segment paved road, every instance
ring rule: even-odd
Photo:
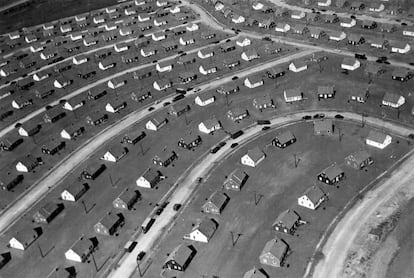
[[[117,278],[118,277],[130,277],[134,272],[137,267],[136,262],[136,256],[141,251],[148,252],[156,243],[163,233],[171,223],[177,213],[172,208],[173,204],[178,203],[185,203],[196,188],[197,183],[196,181],[198,177],[206,176],[209,171],[213,168],[216,163],[223,159],[233,150],[229,146],[235,142],[245,142],[252,139],[256,136],[261,133],[261,126],[254,126],[246,129],[244,135],[234,140],[228,139],[226,144],[220,151],[215,154],[209,154],[201,161],[197,164],[184,180],[180,184],[179,188],[174,192],[168,205],[162,214],[157,219],[153,226],[148,233],[140,235],[137,239],[138,244],[132,253],[126,253],[126,257],[120,262],[120,266],[117,269],[110,273],[109,277]],[[404,136],[414,131],[413,129],[391,124],[380,119],[369,117],[364,118],[366,124],[387,129],[389,128],[391,132]],[[308,115],[310,113],[305,111],[277,117],[271,120],[271,126],[274,127],[284,125],[295,122],[300,121],[304,115]],[[326,116],[333,118],[336,114],[341,113],[345,118],[359,123],[362,119],[360,115],[354,113],[334,111],[314,111],[311,113],[325,113]],[[325,276],[330,278],[335,276]]]
[[[345,12],[338,12],[330,10],[328,10],[324,12],[320,11],[321,14],[335,14],[339,17],[343,17],[350,18],[350,16],[354,15],[357,19],[362,20],[370,20],[375,21],[380,23],[384,23],[400,25],[401,23],[402,22],[398,22],[393,18],[397,18],[394,16],[390,15],[382,13],[381,12],[381,17],[375,17],[370,15],[364,14],[357,14]],[[289,9],[290,10],[294,10],[308,12],[312,12],[312,10],[311,9],[293,5],[287,4],[285,1],[281,0],[269,0],[269,1],[277,6]],[[335,1],[332,1],[332,6],[333,6]],[[321,9],[325,9],[327,8],[321,7],[319,8]],[[378,16],[380,16],[379,13]]]
[[[146,110],[146,107],[138,111],[133,112],[92,138],[64,159],[36,183],[18,199],[2,211],[0,215],[0,233],[3,233],[46,194],[50,188],[57,186],[80,162],[84,161],[94,153],[106,142],[137,122],[142,120],[151,114],[164,108],[163,101],[172,101],[173,95],[164,98],[162,102],[156,105],[151,105],[155,108],[151,113]],[[308,50],[290,55],[277,60],[257,65],[237,72],[240,77],[243,77],[253,73],[299,57],[307,56],[314,51]],[[203,92],[203,90],[216,88],[230,81],[233,74],[215,80],[207,82],[199,86]],[[91,87],[96,86],[96,82],[91,84],[72,93],[71,97]],[[187,93],[187,97],[195,93],[194,91]],[[5,131],[4,129],[0,134],[3,135]],[[123,74],[117,72],[117,76]],[[130,69],[127,71],[132,71],[136,69]],[[106,80],[110,80],[109,76]],[[98,81],[102,83],[102,80]]]
[[[16,0],[18,1],[14,1],[10,3],[9,3],[6,5],[0,7],[0,12],[4,11],[8,9],[23,3],[31,1],[32,0]]]
[[[314,44],[301,41],[296,39],[268,34],[264,34],[257,32],[247,31],[243,31],[238,34],[245,36],[257,39],[261,39],[265,37],[270,37],[273,41],[286,44],[297,47],[309,49],[313,49],[317,51],[323,51],[334,54],[347,56],[354,57],[355,53],[351,51],[345,50],[341,50],[325,46],[321,46]],[[200,17],[203,22],[211,27],[224,32],[231,33],[235,32],[229,28],[225,25],[216,20],[214,16],[200,6],[194,3],[191,3],[187,0],[182,0],[183,4],[190,7],[198,13],[200,14]],[[389,61],[391,66],[410,68],[408,69],[414,70],[414,66],[408,64],[404,62],[401,62],[390,59]],[[376,61],[378,58],[371,55],[366,55],[368,61]]]
[[[374,213],[385,203],[389,201],[400,189],[406,186],[413,186],[412,182],[414,178],[414,171],[412,171],[414,164],[414,149],[405,156],[409,158],[391,174],[389,178],[380,183],[378,187],[368,193],[363,200],[355,205],[337,225],[335,229],[324,246],[322,251],[326,258],[317,264],[312,277],[319,278],[323,278],[340,277],[342,273],[345,261],[350,248],[359,232],[365,225],[370,217],[373,217]],[[308,277],[307,272],[304,277]]]

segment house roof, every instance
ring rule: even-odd
[[[348,40],[354,42],[359,42],[362,38],[363,40],[363,36],[360,34],[356,34],[352,33],[348,35]]]
[[[303,32],[307,27],[306,25],[302,24],[294,24],[292,27],[293,30],[296,31]]]
[[[109,229],[117,224],[121,217],[120,214],[110,213],[109,213],[99,220],[101,221],[97,222],[99,223],[103,226]]]
[[[290,63],[292,64],[297,68],[299,68],[307,66],[307,64],[304,60],[298,59],[299,60],[295,60]]]
[[[289,209],[284,211],[278,216],[273,225],[280,223],[284,225],[287,229],[291,229],[300,218],[298,214],[293,210],[292,210]]]
[[[200,50],[199,50],[202,55],[207,55],[211,53],[214,53],[213,49],[209,47],[205,48],[204,48]]]
[[[383,100],[385,102],[389,102],[395,104],[397,104],[399,100],[401,97],[401,95],[394,93],[388,92],[386,93],[385,94]]]
[[[372,156],[368,153],[368,152],[364,150],[360,150],[360,151],[355,152],[349,155],[346,159],[349,159],[354,161],[358,164],[360,164],[365,161],[369,158]]]
[[[38,160],[33,155],[29,154],[27,155],[22,157],[17,161],[20,162],[24,165],[29,168],[37,165],[38,164]]]
[[[397,69],[396,67],[392,74],[392,76],[402,77],[406,77],[410,72],[410,70],[405,68],[398,67]]]
[[[402,49],[404,49],[408,44],[409,46],[408,42],[404,41],[397,40],[399,41],[395,41],[392,43],[392,47]]]
[[[271,105],[273,103],[272,98],[268,95],[264,95],[262,96],[256,97],[253,101],[254,104],[260,106],[267,105]]]
[[[193,54],[188,54],[184,56],[179,57],[178,61],[176,62],[184,64],[190,62],[194,60],[197,60],[197,54],[195,53],[191,53]]]
[[[193,250],[189,248],[191,247],[181,244],[174,248],[174,249],[167,258],[165,262],[167,262],[171,260],[173,260],[179,264],[181,266],[185,264],[185,263],[192,254],[193,252]]]
[[[323,131],[332,130],[333,125],[333,121],[330,119],[324,119],[322,120],[314,121],[314,128],[315,132],[319,132]]]
[[[380,37],[373,37],[369,39],[369,43],[372,45],[379,45],[383,46],[386,41],[384,38]]]
[[[314,186],[309,187],[305,192],[304,195],[314,204],[318,203],[325,195],[325,194],[320,187],[314,185]]]
[[[388,135],[374,130],[370,130],[370,131],[367,137],[367,140],[370,140],[379,143],[383,144],[387,136]]]
[[[261,74],[254,74],[252,75],[248,75],[250,76],[246,77],[246,80],[250,80],[248,81],[252,84],[263,82],[263,75]]]
[[[26,245],[32,242],[34,238],[38,238],[38,234],[36,230],[34,229],[23,229],[25,230],[21,230],[14,235],[14,237],[16,240],[24,245]]]
[[[245,42],[243,41],[250,41],[248,42],[252,41],[248,38],[244,36],[239,37],[236,41],[236,42],[243,43]]]
[[[263,151],[258,147],[257,146],[252,149],[248,150],[247,155],[255,162],[259,161],[264,155]]]
[[[243,278],[266,278],[267,276],[263,274],[260,270],[255,267],[254,267],[248,271],[244,274]]]
[[[294,97],[301,96],[302,92],[299,88],[293,88],[291,89],[286,89],[285,92],[286,98],[290,98]]]
[[[330,86],[318,86],[318,89],[317,90],[319,95],[332,94],[334,93],[335,89],[336,88],[332,85],[328,85]]]
[[[160,172],[152,168],[148,168],[144,173],[142,176],[145,179],[151,183],[155,181],[161,174]]]
[[[194,78],[196,75],[196,73],[192,71],[184,71],[186,72],[181,72],[180,71],[179,76],[181,79],[185,79]]]
[[[214,117],[209,119],[208,119],[204,121],[203,120],[204,126],[208,129],[209,129],[217,125],[220,122]]]
[[[61,205],[61,204],[56,203],[52,202],[48,202],[38,210],[38,213],[47,218],[55,212],[55,211],[60,209]]]
[[[209,201],[217,207],[220,208],[222,208],[229,198],[225,193],[218,191],[214,191],[210,197],[209,196]]]
[[[211,238],[216,230],[217,228],[217,226],[215,222],[211,219],[205,218],[197,225],[192,229],[192,232],[197,230],[208,238]]]
[[[162,88],[169,85],[170,83],[171,85],[171,81],[168,79],[161,79],[154,81],[160,86],[158,87]]]
[[[283,144],[290,141],[290,140],[295,139],[295,137],[293,133],[289,130],[286,130],[286,131],[276,136],[276,137],[281,144]]]
[[[79,182],[76,182],[72,183],[67,187],[64,189],[72,195],[75,196],[85,189],[86,185],[83,183]]]
[[[236,168],[236,169],[232,171],[226,180],[232,180],[236,183],[240,185],[243,181],[247,174],[238,168]]]
[[[116,145],[113,145],[109,148],[108,152],[112,154],[114,157],[118,157],[123,155],[126,151],[125,147],[123,145],[119,144],[114,144]]]
[[[254,57],[258,56],[258,55],[257,51],[255,47],[250,47],[248,48],[244,51],[244,52],[247,57]]]
[[[277,237],[275,237],[275,238],[268,241],[265,245],[261,253],[261,255],[269,253],[281,261],[283,258],[288,248],[288,246],[287,244]]]
[[[85,254],[89,253],[89,250],[94,246],[93,242],[89,239],[82,237],[76,241],[70,249],[75,253],[79,255]]]
[[[163,68],[166,67],[171,66],[175,63],[171,60],[164,60],[166,61],[162,61],[158,63],[159,68]]]
[[[202,102],[203,100],[203,102],[215,97],[213,93],[211,92],[207,92],[209,93],[204,93],[197,96]]]
[[[344,172],[337,164],[332,164],[323,171],[329,180],[333,180],[334,178],[338,176]]]

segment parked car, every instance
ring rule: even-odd
[[[151,106],[151,107],[148,108],[148,111],[153,111],[155,108]]]
[[[325,117],[325,114],[321,113],[318,113],[314,115],[313,118],[316,119],[321,119]]]
[[[308,120],[312,119],[312,116],[308,115],[306,115],[301,118],[304,120]]]
[[[146,254],[146,252],[142,251],[140,251],[137,256],[137,260],[138,262],[141,261]]]
[[[170,105],[171,103],[167,101],[168,102],[164,102],[163,105],[164,107]]]
[[[270,129],[270,126],[265,126],[261,129],[264,131]]]
[[[335,117],[337,119],[345,119],[343,118],[345,117],[340,114],[336,114]]]
[[[217,153],[220,149],[220,147],[218,146],[216,146],[210,150],[210,153],[215,154],[213,153]]]
[[[174,102],[175,102],[186,97],[185,96],[184,94],[181,94],[174,96],[175,97],[171,100]]]
[[[355,53],[355,58],[365,60],[367,60],[366,54]]]
[[[126,251],[130,253],[132,252],[135,247],[136,247],[137,243],[136,241],[128,241],[125,245],[124,247],[125,251]]]
[[[236,80],[240,77],[237,76],[234,76],[233,75],[232,80]]]
[[[237,147],[239,144],[237,143],[233,143],[233,145],[232,143],[230,147],[233,148]]]
[[[178,211],[181,207],[182,205],[180,203],[176,203],[175,205],[174,203],[173,209],[174,211]]]

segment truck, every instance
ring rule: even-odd
[[[240,130],[238,131],[237,131],[231,134],[230,137],[231,139],[235,139],[239,137],[245,133],[241,130]]]
[[[151,217],[147,217],[144,221],[141,226],[142,231],[144,234],[147,233],[150,228],[151,228],[155,221],[155,219]]]

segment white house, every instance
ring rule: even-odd
[[[85,262],[91,253],[94,251],[95,247],[92,241],[82,235],[82,237],[77,240],[71,247],[68,251],[65,252],[65,258],[68,260],[81,263]]]
[[[204,59],[214,56],[214,51],[210,48],[206,48],[199,50],[197,54],[199,58]]]
[[[179,13],[181,11],[180,6],[174,6],[174,7],[169,9],[170,13],[175,14]]]
[[[195,39],[189,36],[184,36],[186,37],[180,37],[179,42],[180,44],[184,46],[188,45],[193,44],[195,43]]]
[[[72,62],[73,60],[73,64],[78,65],[80,65],[86,63],[88,61],[88,57],[85,55],[79,55],[74,57],[73,56]]]
[[[404,54],[408,53],[411,49],[410,45],[408,43],[400,42],[396,42],[398,43],[393,43],[395,44],[391,46],[391,52],[397,53]]]
[[[382,105],[389,106],[393,108],[398,108],[402,106],[405,102],[405,98],[403,96],[393,93],[386,93],[382,101]]]
[[[83,33],[79,32],[73,32],[75,33],[71,33],[70,36],[71,40],[73,41],[82,40],[83,38]]]
[[[306,192],[302,196],[298,198],[298,205],[314,210],[316,210],[327,198],[326,194],[317,186],[314,185],[306,190]]]
[[[407,25],[403,31],[403,35],[406,36],[414,37],[414,27],[408,27]]]
[[[86,102],[84,96],[80,95],[77,96],[68,100],[65,100],[62,106],[63,109],[70,111],[74,111],[79,108],[83,106]]]
[[[262,8],[265,6],[263,4],[257,1],[258,2],[254,2],[252,6],[253,10],[259,11],[263,9]]]
[[[200,123],[198,126],[199,131],[206,134],[210,134],[214,132],[215,131],[219,130],[222,128],[221,124],[217,119],[213,118],[211,118]]]
[[[168,122],[166,118],[154,118],[150,120],[145,125],[147,130],[151,130],[156,131],[163,127],[163,126],[167,124],[167,122]]]
[[[117,162],[121,159],[128,153],[128,149],[127,148],[120,145],[115,145],[109,149],[101,158],[103,160],[111,162]]]
[[[136,183],[138,187],[149,188],[153,188],[161,179],[161,173],[151,168],[148,168],[144,173],[143,175],[139,177],[136,181]]]
[[[141,22],[149,21],[150,20],[150,16],[147,14],[139,14],[138,16],[138,20]]]
[[[195,99],[195,103],[200,106],[205,106],[214,102],[215,100],[215,96],[212,94],[205,93],[198,95]]]
[[[172,86],[172,82],[166,79],[160,79],[162,80],[157,80],[153,82],[153,86],[155,90],[161,91],[165,90],[171,87]]]
[[[303,98],[303,93],[297,88],[293,89],[288,89],[284,90],[284,96],[285,102],[289,103],[290,102],[301,101]]]
[[[195,23],[191,23],[187,25],[186,28],[187,31],[191,32],[199,30],[199,25]]]
[[[217,228],[217,225],[215,221],[211,219],[203,219],[199,224],[195,225],[190,233],[185,235],[184,238],[185,239],[204,243],[208,243],[214,234]]]
[[[155,32],[157,33],[152,33],[152,39],[155,41],[160,41],[166,39],[166,34],[163,32]]]
[[[127,104],[125,101],[124,102],[114,103],[116,104],[108,103],[106,104],[105,109],[107,112],[112,113],[117,113],[126,108]]]
[[[292,20],[293,19],[297,19],[299,20],[305,18],[306,14],[304,11],[293,11],[291,15]]]
[[[127,84],[127,81],[124,79],[114,79],[116,78],[109,80],[107,84],[109,88],[114,89],[120,88],[121,87]]]
[[[256,48],[251,47],[249,48],[241,54],[241,58],[246,61],[249,61],[260,58],[259,54],[257,53]]]
[[[33,229],[27,229],[19,232],[13,237],[10,239],[9,244],[11,248],[14,248],[20,250],[26,250],[39,236],[37,232]]]
[[[173,67],[173,64],[169,61],[166,61],[158,63],[156,65],[156,70],[159,72],[168,72],[172,71]]]
[[[144,57],[148,57],[152,56],[156,54],[156,49],[154,48],[143,48],[140,50],[140,54]]]
[[[384,4],[380,3],[370,3],[369,7],[369,11],[374,12],[380,12],[384,11],[385,8]]]
[[[33,74],[33,79],[36,81],[40,81],[46,79],[51,76],[51,74],[45,71],[41,71],[39,72],[35,72],[37,73]]]
[[[245,37],[241,37],[236,40],[236,44],[241,47],[245,47],[246,46],[251,45],[251,40],[249,38]]]
[[[236,24],[240,24],[244,22],[245,22],[245,17],[242,16],[237,14],[233,14],[232,17],[232,22]]]
[[[127,26],[125,27],[120,28],[119,33],[122,36],[127,36],[132,34],[133,32],[132,28]]]
[[[330,32],[329,35],[329,39],[332,40],[337,41],[341,41],[345,39],[346,37],[346,33],[344,32]]]
[[[358,69],[361,65],[360,61],[354,58],[349,57],[345,57],[342,62],[341,64],[341,68],[344,69],[352,71]]]
[[[162,26],[167,24],[169,22],[164,18],[158,18],[154,19],[154,25],[158,27]]]
[[[357,25],[355,24],[357,23],[355,19],[351,18],[342,18],[340,24],[341,27],[347,28],[351,28]]]
[[[119,53],[122,52],[126,51],[130,48],[129,47],[126,43],[118,43],[120,44],[115,44],[114,46],[114,50]]]
[[[67,33],[72,31],[72,26],[69,24],[63,24],[65,25],[61,25],[60,28],[61,32],[63,33]]]
[[[285,23],[278,23],[275,28],[275,30],[276,32],[287,33],[290,29],[291,28],[289,24]]]
[[[54,87],[59,88],[64,88],[70,85],[72,82],[71,80],[63,78],[59,78],[55,80],[53,84],[54,84]]]
[[[212,74],[213,73],[217,72],[217,67],[213,65],[200,65],[199,68],[199,72],[204,75]]]
[[[329,7],[331,4],[331,0],[318,0],[317,5],[321,7]]]
[[[289,70],[296,73],[299,72],[306,70],[308,68],[307,63],[301,60],[297,60],[292,62],[289,65]]]
[[[33,54],[34,53],[44,50],[44,46],[39,43],[35,44],[34,44],[30,46],[30,50]]]
[[[10,40],[14,40],[20,38],[20,34],[19,31],[15,31],[8,34]]]
[[[380,149],[383,149],[388,146],[392,142],[392,138],[391,136],[377,131],[371,130],[368,135],[366,139],[366,144]]]
[[[263,85],[264,83],[263,77],[260,75],[255,75],[251,76],[248,76],[244,81],[244,85],[249,88],[255,88]]]
[[[66,201],[75,202],[88,190],[89,186],[88,184],[79,182],[78,183],[74,183],[72,184],[62,191],[61,195],[61,199]]]
[[[265,155],[262,150],[259,149],[259,147],[255,147],[247,152],[246,154],[241,157],[241,163],[244,165],[252,167],[255,167],[259,165],[259,163],[265,159]]]

